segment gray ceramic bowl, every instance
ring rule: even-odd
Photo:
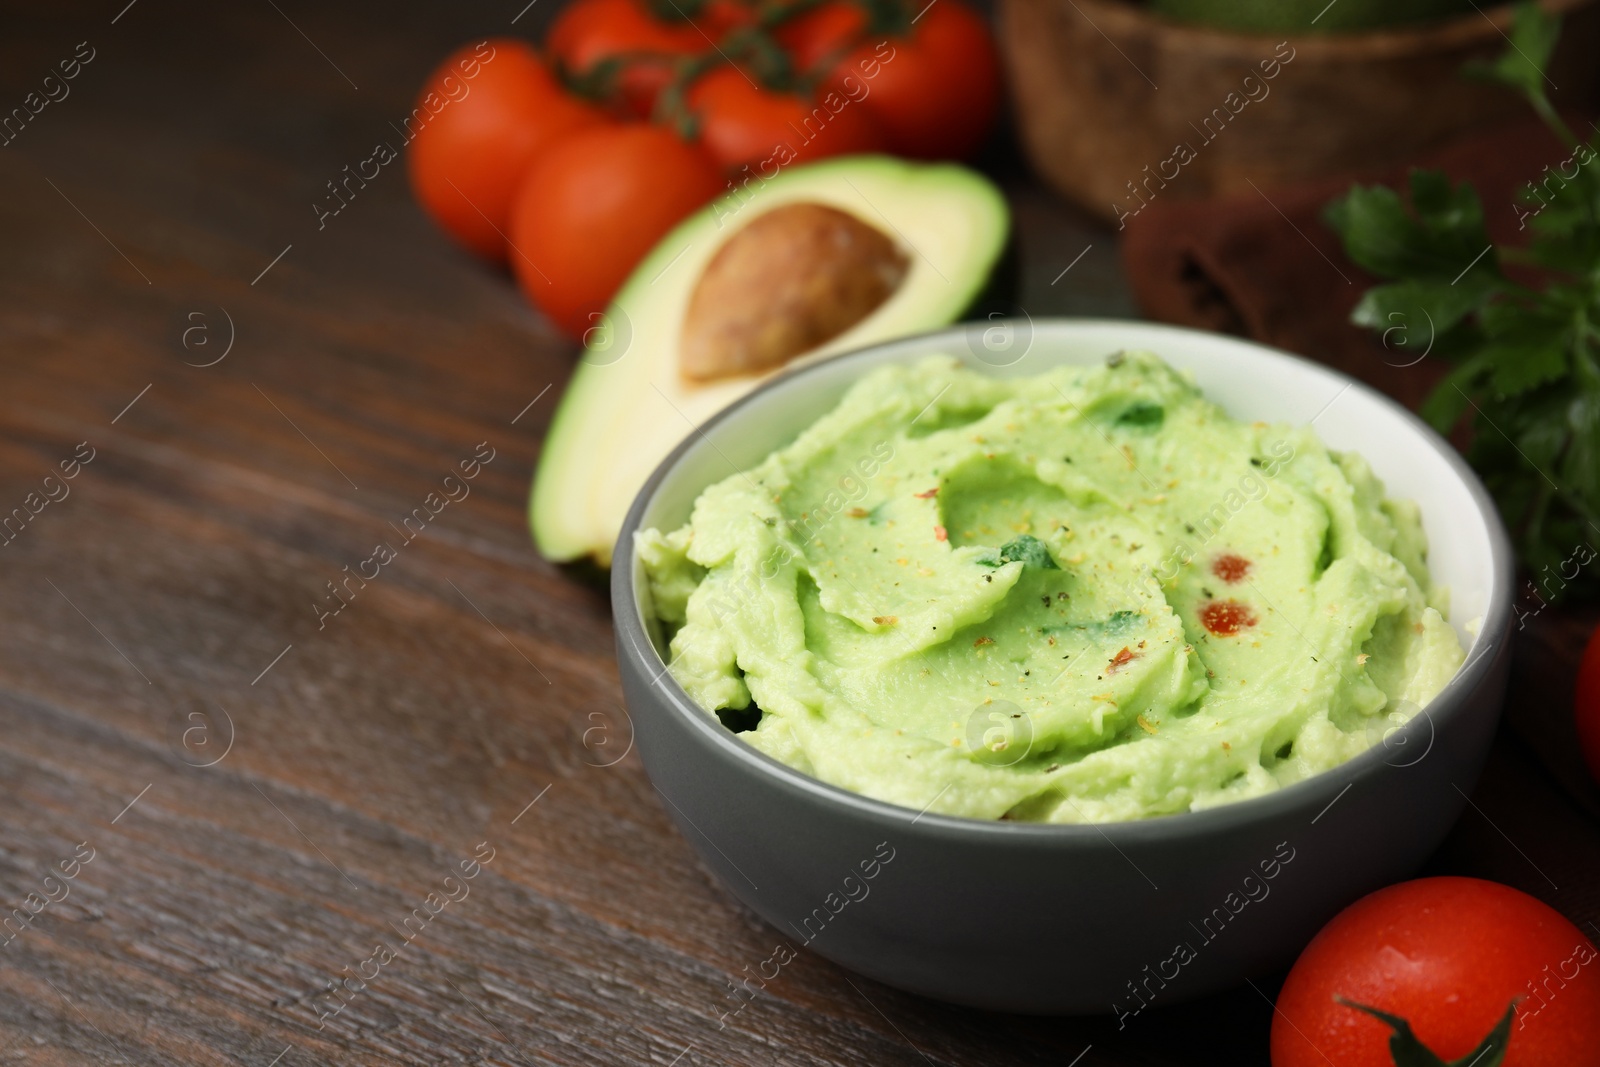
[[[1210,992],[1289,963],[1328,917],[1362,894],[1411,875],[1444,838],[1479,773],[1496,727],[1507,671],[1513,564],[1505,532],[1481,483],[1444,441],[1394,402],[1326,368],[1268,348],[1216,335],[1132,322],[1060,320],[960,328],[874,347],[782,375],[705,425],[662,464],[634,502],[616,549],[612,588],[621,676],[641,757],[677,826],[732,893],[766,919],[793,951],[804,946],[885,984],[964,1005],[1029,1013],[1133,1013]],[[1345,765],[1271,795],[1212,809],[1128,823],[1074,826],[990,822],[928,814],[862,797],[809,777],[752,749],[689,699],[665,669],[658,629],[641,607],[644,585],[633,547],[635,529],[681,525],[700,490],[785,443],[838,400],[848,385],[872,368],[944,351],[997,375],[1033,374],[1060,363],[1089,363],[1121,349],[1148,349],[1195,375],[1204,391],[1237,417],[1308,424],[1333,448],[1362,452],[1393,494],[1421,504],[1435,579],[1452,590],[1451,620],[1469,648],[1464,667],[1434,701],[1404,729]]]

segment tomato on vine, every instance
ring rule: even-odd
[[[985,19],[961,0],[935,0],[918,10],[905,0],[830,0],[777,28],[777,36],[791,52],[801,70],[820,74],[823,85],[856,93],[866,90],[861,102],[882,129],[889,150],[915,159],[968,158],[982,146],[994,123],[1002,93],[1000,66],[994,42]]]
[[[615,94],[623,111],[635,117],[649,116],[659,94],[673,79],[677,61],[714,50],[715,42],[727,31],[750,20],[748,10],[732,0],[717,0],[698,4],[684,0],[573,0],[556,17],[545,40],[547,52],[566,74],[599,98]]]
[[[874,120],[861,106],[837,90],[824,90],[811,99],[763,87],[748,73],[736,66],[721,66],[698,78],[688,92],[689,110],[696,116],[700,140],[710,155],[725,169],[758,168],[769,162],[776,167],[838,155],[882,151],[885,141]]]
[[[819,5],[807,8],[797,3],[792,9],[799,14],[787,17],[774,29],[775,37],[793,57],[797,67],[809,71],[831,68],[862,43],[868,27],[868,17],[865,8],[852,0],[826,0]]]
[[[415,196],[431,218],[458,241],[485,258],[503,260],[512,198],[528,165],[537,154],[570,132],[606,121],[603,113],[566,93],[531,47],[518,40],[498,38],[457,49],[438,66],[424,85],[407,131],[415,131],[407,153],[408,172]]]
[[[634,266],[674,225],[722,191],[725,182],[716,164],[697,146],[685,142],[675,131],[661,126],[631,123],[598,127],[568,136],[534,161],[517,193],[512,212],[510,262],[525,294],[568,334],[579,338],[591,327]]]
[[[722,191],[728,173],[749,167],[765,174],[790,163],[885,150],[936,159],[974,151],[989,129],[1000,89],[986,24],[959,0],[936,0],[914,13],[910,5],[924,0],[570,0],[554,19],[541,54],[523,42],[501,38],[459,50],[433,73],[422,95],[427,117],[411,145],[408,163],[416,196],[429,215],[458,240],[484,256],[509,261],[528,297],[565,331],[581,336],[641,258],[674,224]]]

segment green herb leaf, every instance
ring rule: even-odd
[[[1447,283],[1463,281],[1476,271],[1492,280],[1500,277],[1497,261],[1485,228],[1481,203],[1475,191],[1466,182],[1452,187],[1444,174],[1414,169],[1411,174],[1411,211],[1395,190],[1381,186],[1356,186],[1325,209],[1325,221],[1341,236],[1347,254],[1361,267],[1382,278],[1438,279]]]
[[[1518,6],[1507,52],[1479,73],[1518,90],[1570,151],[1566,160],[1553,160],[1519,197],[1519,228],[1530,237],[1526,248],[1495,248],[1487,237],[1481,204],[1473,191],[1435,172],[1412,171],[1405,196],[1393,189],[1356,186],[1324,211],[1352,260],[1388,282],[1367,291],[1351,315],[1354,322],[1380,331],[1390,351],[1451,360],[1457,364],[1421,406],[1421,415],[1442,432],[1470,428],[1469,461],[1482,477],[1516,540],[1518,552],[1542,598],[1600,592],[1600,564],[1589,568],[1600,544],[1600,150],[1579,141],[1550,104],[1543,72],[1558,35],[1559,21],[1529,3]],[[1539,289],[1514,283],[1500,270],[1503,259],[1542,268]]]
[[[1562,377],[1568,370],[1566,351],[1568,321],[1546,308],[1525,309],[1514,304],[1503,303],[1486,308],[1479,317],[1486,336],[1480,355],[1490,367],[1489,383],[1501,398],[1515,397],[1539,385]]]
[[[1438,171],[1414,169],[1408,174],[1412,206],[1421,222],[1432,231],[1447,232],[1465,229],[1477,234],[1483,233],[1483,211],[1477,195],[1470,185],[1464,182],[1453,186],[1446,175]]]
[[[1495,282],[1482,274],[1476,274],[1473,279],[1454,285],[1437,279],[1414,279],[1377,286],[1367,291],[1350,316],[1353,323],[1383,331],[1385,345],[1425,347],[1428,341],[1449,330],[1483,305],[1496,290]]]
[[[1544,94],[1545,72],[1550,56],[1559,37],[1561,22],[1560,17],[1547,14],[1535,3],[1525,2],[1516,5],[1508,49],[1493,62],[1468,64],[1466,71],[1469,76],[1500,83],[1525,94]]]
[[[1058,564],[1052,558],[1045,544],[1033,536],[1024,534],[1002,546],[1000,552],[1001,562],[1022,562],[1025,567],[1035,567],[1041,569],[1060,569]]]
[[[1564,274],[1582,277],[1600,260],[1600,226],[1596,222],[1597,205],[1579,188],[1560,196],[1534,219],[1532,227],[1536,236],[1530,247],[1530,258],[1539,265]],[[1590,165],[1582,175],[1587,185],[1600,188],[1600,169]]]
[[[1480,358],[1474,357],[1451,371],[1424,401],[1419,409],[1419,414],[1442,434],[1450,434],[1472,404],[1471,395],[1476,389],[1475,381],[1486,373],[1487,363]]]
[[[1600,389],[1592,385],[1584,389],[1567,404],[1566,421],[1571,434],[1571,440],[1558,474],[1559,478],[1573,485],[1594,486],[1600,477]],[[1600,542],[1600,529],[1584,535]],[[1587,497],[1591,503],[1600,498],[1595,494]],[[1592,525],[1594,516],[1585,514]]]

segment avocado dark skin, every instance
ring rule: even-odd
[[[1011,316],[1019,311],[1017,299],[1021,289],[1021,253],[1014,228],[1008,233],[1006,241],[987,282],[960,317],[957,322],[985,321],[994,315]]]
[[[556,567],[563,576],[576,583],[590,588],[598,592],[608,594],[610,581],[610,569],[599,565],[593,558],[585,556],[573,561],[557,563]],[[610,598],[607,594],[607,606]]]

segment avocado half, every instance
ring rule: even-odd
[[[561,563],[587,557],[606,567],[628,509],[652,471],[693,429],[774,375],[845,351],[954,323],[992,292],[987,286],[1007,245],[1010,215],[999,190],[979,174],[956,164],[923,164],[877,155],[845,157],[789,168],[764,181],[757,178],[708,205],[676,227],[637,267],[586,341],[584,355],[568,386],[548,432],[530,496],[530,527],[540,553]],[[853,325],[773,370],[695,381],[685,375],[682,354],[686,314],[696,289],[718,250],[752,221],[779,207],[813,203],[839,211],[893,239],[904,256],[904,274],[888,297]]]

